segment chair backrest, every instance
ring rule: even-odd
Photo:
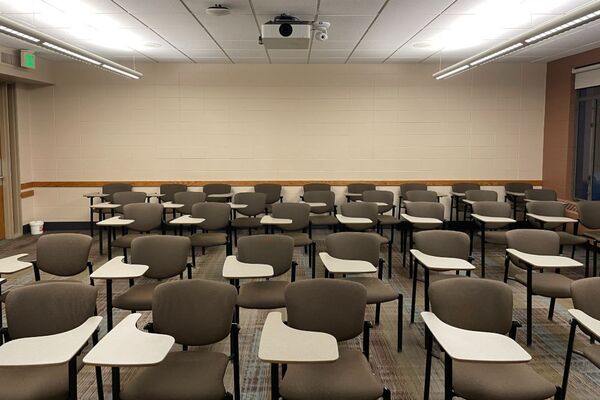
[[[429,188],[426,184],[422,183],[406,183],[400,185],[400,196],[404,198],[405,198],[407,192],[412,191],[425,191]]]
[[[533,189],[533,185],[529,183],[519,182],[509,182],[504,185],[505,189],[505,191],[508,191],[518,193],[523,193],[527,190]]]
[[[340,208],[341,214],[347,217],[359,217],[368,218],[373,222],[369,223],[345,224],[346,227],[352,230],[363,231],[375,227],[378,219],[378,208],[376,204],[367,202],[353,202],[349,203],[343,203]]]
[[[534,201],[532,202],[528,202],[526,205],[527,212],[529,213],[546,216],[550,216],[561,217],[565,216],[565,204],[557,201]]]
[[[164,202],[174,202],[174,197],[175,193],[184,192],[188,191],[188,186],[184,184],[161,184],[159,188],[159,192],[165,195],[160,199]]]
[[[580,223],[584,226],[589,229],[600,229],[600,201],[581,201],[576,203],[578,211]]]
[[[347,186],[347,189],[348,193],[352,193],[361,194],[366,191],[375,190],[376,190],[376,186],[374,184],[368,183],[352,183]]]
[[[166,334],[174,337],[176,342],[184,345],[197,346],[203,346],[218,342],[226,338],[231,330],[231,325],[237,299],[237,292],[234,286],[225,283],[198,279],[166,282],[158,285],[153,293],[152,304],[152,314],[155,333]]]
[[[579,279],[572,282],[571,287],[572,300],[575,308],[584,312],[593,318],[600,320],[600,277],[593,277],[589,278]]]
[[[292,224],[284,224],[277,226],[284,231],[299,231],[308,228],[311,207],[307,204],[303,203],[277,203],[272,205],[272,216],[275,218],[283,218],[293,220]]]
[[[465,193],[469,190],[478,190],[480,189],[480,185],[476,183],[462,182],[454,184],[453,184],[451,188],[452,192],[457,193]]]
[[[507,247],[531,254],[542,255],[559,255],[560,251],[560,236],[555,232],[547,230],[535,229],[515,229],[507,232],[506,231]]]
[[[36,264],[39,269],[47,273],[58,276],[74,276],[86,270],[93,238],[87,235],[74,233],[55,233],[41,236],[37,241],[36,250]]]
[[[264,193],[248,192],[242,192],[234,195],[233,199],[233,203],[242,204],[246,204],[247,207],[238,209],[235,211],[241,214],[247,216],[255,216],[261,214],[265,212],[266,202],[266,196]]]
[[[282,187],[280,184],[266,183],[256,184],[254,187],[254,191],[258,193],[264,193],[266,196],[266,204],[271,204],[275,203],[279,201],[281,196]]]
[[[177,204],[183,204],[183,207],[176,210],[183,214],[191,214],[193,205],[197,203],[206,202],[207,194],[203,192],[186,191],[184,192],[179,192],[174,194],[174,202]]]
[[[318,207],[311,207],[311,212],[317,214],[321,214],[330,212],[334,211],[335,199],[335,193],[329,190],[325,191],[319,191],[309,191],[304,194],[304,201],[317,203],[318,202],[322,203],[326,203],[326,206]]]
[[[206,220],[199,225],[200,228],[206,230],[219,230],[227,228],[229,221],[231,208],[230,208],[229,204],[223,203],[215,203],[201,202],[193,205],[191,215],[195,218],[203,218]]]
[[[414,234],[414,248],[426,254],[439,257],[448,257],[457,258],[465,260],[469,260],[470,246],[470,238],[466,233],[457,231],[443,230],[431,230],[418,232]]]
[[[394,193],[390,191],[380,190],[374,190],[368,191],[363,192],[363,196],[362,200],[365,202],[376,202],[387,203],[387,205],[378,206],[378,213],[384,213],[389,211],[393,208],[394,202]]]
[[[162,223],[163,211],[163,207],[161,204],[151,203],[135,203],[131,204],[124,205],[124,219],[133,219],[134,221],[132,224],[128,225],[128,229],[140,232],[149,232],[154,229],[160,228]]]
[[[380,242],[376,236],[370,233],[358,232],[341,232],[327,235],[325,240],[327,252],[333,257],[341,259],[352,260],[360,260],[370,262],[373,266],[378,267],[379,262]]]
[[[352,339],[360,335],[363,331],[364,318],[367,292],[363,284],[343,280],[318,278],[296,282],[289,285],[285,293],[285,297],[288,320],[288,325],[293,328],[302,330],[322,332],[330,334],[340,341]]]
[[[102,186],[102,193],[110,195],[102,200],[106,202],[117,203],[115,201],[113,196],[115,193],[122,192],[132,191],[132,185],[128,183],[109,183]]]
[[[149,235],[136,238],[131,242],[131,264],[140,264],[150,266],[144,276],[153,279],[166,279],[177,275],[186,270],[188,254],[190,253],[191,243],[188,237],[165,235]]]
[[[530,200],[543,201],[557,201],[557,194],[555,190],[549,189],[529,189],[524,192],[525,194],[525,198]]]
[[[465,192],[465,199],[472,201],[498,201],[498,192],[491,190],[468,190]]]
[[[448,324],[461,329],[506,334],[511,330],[513,309],[513,293],[510,286],[502,282],[484,279],[468,278],[456,278],[442,280],[432,283],[429,288],[429,295],[432,311],[439,319]]]
[[[217,183],[211,183],[213,184],[205,184],[202,191],[208,195],[213,194],[224,194],[231,193],[231,185],[227,184]]]
[[[238,250],[237,259],[242,262],[247,263],[254,263],[271,265],[274,271],[274,275],[278,276],[283,274],[290,270],[292,264],[294,245],[294,241],[291,237],[283,235],[254,235],[242,237],[238,241]]]
[[[415,202],[406,204],[406,214],[417,217],[436,218],[442,221],[444,220],[444,205],[440,203],[434,202]]]
[[[326,183],[309,183],[304,185],[303,184],[303,189],[304,193],[306,193],[312,191],[331,191],[331,185]]]
[[[56,334],[76,328],[94,315],[98,290],[95,287],[78,282],[61,281],[49,282],[43,284],[18,287],[9,292],[6,299],[6,314],[9,336],[13,339]]]
[[[433,191],[421,190],[410,190],[412,191],[407,191],[403,197],[405,201],[406,200],[413,202],[437,202],[438,198],[437,197],[437,192]]]
[[[509,203],[494,201],[479,201],[473,204],[473,212],[476,214],[492,217],[503,217],[510,218],[512,214],[511,213],[511,206]]]
[[[128,204],[141,203],[145,203],[146,199],[146,193],[140,192],[127,191],[125,192],[118,192],[113,194],[113,204],[120,204],[120,207],[116,208],[114,212],[120,213],[124,213],[124,206]]]

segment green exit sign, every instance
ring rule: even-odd
[[[21,50],[21,61],[20,63],[21,67],[29,69],[35,69],[36,67],[36,56],[33,52],[25,50]]]

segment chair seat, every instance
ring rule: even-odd
[[[572,280],[565,276],[557,273],[549,272],[540,273],[535,271],[532,275],[533,280],[532,287],[533,294],[554,298],[571,298],[571,286]],[[527,286],[527,273],[523,272],[515,275],[515,280]]]
[[[152,309],[152,301],[153,291],[160,282],[152,282],[154,283],[137,284],[130,288],[122,294],[116,297],[113,301],[113,306],[120,309],[135,311],[148,311]]]
[[[358,276],[356,277],[349,277],[347,280],[359,283],[366,287],[367,291],[367,304],[374,304],[396,300],[398,299],[399,293],[391,286],[385,283],[381,280],[375,277]]]
[[[560,241],[560,245],[565,245],[569,246],[578,245],[582,245],[588,242],[586,238],[581,236],[575,235],[571,233],[563,231],[557,231],[555,232],[559,235]]]
[[[228,357],[222,353],[207,351],[178,351],[169,353],[165,359],[157,365],[143,368],[128,382],[124,386],[121,392],[121,399],[126,400],[161,400],[165,399],[178,400],[198,399],[209,400],[223,400],[226,392],[223,382],[228,363]]]
[[[123,248],[130,248],[131,246],[131,242],[135,239],[140,237],[145,236],[145,235],[138,233],[131,233],[118,237],[117,238],[117,239],[112,242],[112,246],[114,247]]]
[[[237,303],[240,307],[252,309],[273,309],[285,307],[285,291],[290,283],[286,281],[272,280],[268,281],[264,281],[244,283],[240,287]]]
[[[590,345],[592,346],[588,346],[583,349],[583,353],[588,360],[593,363],[596,367],[600,368],[600,345]]]
[[[294,247],[302,247],[312,245],[313,241],[309,236],[307,233],[299,232],[283,232],[284,235],[287,236],[291,237],[294,241]]]
[[[600,241],[600,231],[588,231],[583,234],[583,235],[596,241]]]
[[[383,393],[383,385],[374,375],[364,355],[359,350],[339,349],[339,359],[330,363],[306,364],[289,364],[285,375],[280,386],[280,394],[287,400],[374,400],[380,398]]]
[[[191,236],[190,238],[192,246],[197,247],[211,247],[216,246],[223,245],[227,244],[227,236],[225,233],[217,232],[207,232],[205,233],[198,233]]]
[[[397,218],[392,215],[383,214],[385,215],[380,215],[378,216],[378,220],[380,225],[395,225],[400,224],[401,220]]]
[[[0,385],[2,392],[1,399],[14,400],[63,400],[68,398],[68,372],[66,363],[61,365],[24,367],[0,367]]]
[[[263,226],[260,222],[261,218],[255,217],[250,217],[246,218],[236,218],[232,221],[231,226],[235,228],[260,228]]]
[[[338,225],[339,223],[338,219],[333,215],[330,215],[326,214],[324,215],[313,215],[309,217],[310,221],[313,226],[327,226]]]
[[[390,241],[387,237],[374,232],[369,232],[370,234],[376,236],[381,245],[387,245]]]
[[[525,363],[475,363],[453,361],[453,386],[457,395],[468,400],[540,400],[552,398],[556,391],[556,386],[537,373]]]
[[[485,234],[485,240],[487,243],[498,244],[506,245],[507,243],[506,235],[506,231],[486,231]]]

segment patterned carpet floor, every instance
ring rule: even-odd
[[[418,315],[414,324],[410,324],[410,301],[412,285],[406,269],[402,268],[402,255],[399,251],[397,241],[393,254],[394,275],[389,283],[404,295],[403,319],[404,327],[404,352],[396,353],[396,329],[397,301],[382,305],[381,324],[371,331],[371,356],[370,361],[373,371],[392,392],[392,398],[400,400],[422,399],[425,362],[424,337],[424,325]],[[569,331],[569,316],[566,309],[573,307],[570,300],[557,300],[554,321],[547,320],[549,299],[534,296],[533,307],[533,345],[527,349],[534,358],[530,365],[538,372],[556,385],[560,385]],[[240,350],[242,399],[270,399],[270,385],[269,366],[259,360],[257,356],[262,324],[268,311],[241,310]],[[574,355],[567,399],[600,399],[600,371],[584,358]],[[194,279],[208,279],[222,281],[221,270],[225,257],[224,247],[207,250],[206,254],[198,258],[193,274]],[[37,237],[26,236],[15,240],[0,242],[0,257],[21,253],[29,253],[25,259],[35,259],[35,245]],[[514,319],[524,323],[517,336],[518,343],[525,345],[526,297],[525,287],[514,281],[508,281],[514,292]],[[502,280],[504,248],[489,244],[486,259],[486,274],[489,279]],[[78,374],[78,393],[80,399],[96,399],[96,389],[94,369],[86,365]],[[443,364],[435,358],[432,372],[431,399],[443,399]],[[3,291],[33,281],[33,272],[29,270],[9,277],[8,282],[3,287]],[[309,278],[308,257],[301,249],[296,249],[295,260],[299,263],[297,280]],[[99,282],[98,311],[101,316],[106,316],[106,292],[103,282]],[[91,258],[96,268],[106,262],[106,255],[99,255],[97,236],[93,245]],[[103,368],[105,399],[111,399],[110,369]],[[317,251],[324,251],[324,239],[328,231],[316,229],[314,237],[317,241]],[[417,313],[423,309],[423,285],[419,282],[417,298]],[[134,369],[124,369],[122,373],[122,385],[127,385],[127,381],[136,373]],[[589,345],[589,340],[579,333],[576,343],[576,350]],[[226,340],[210,348],[227,353],[230,343]],[[226,387],[232,392],[232,368],[230,367],[225,378]],[[475,239],[474,265],[479,266],[479,239]],[[116,295],[128,287],[125,281],[115,283],[114,288]],[[114,310],[115,324],[128,314],[124,311]],[[575,280],[583,277],[583,271],[569,271],[568,275]],[[374,305],[367,308],[367,319],[374,319]],[[317,257],[317,276],[323,276],[323,267]],[[151,313],[144,313],[140,326],[151,320]],[[343,345],[359,348],[361,343],[357,340]],[[584,251],[579,249],[576,258],[584,261]],[[106,332],[106,322],[104,318],[101,328],[101,336]],[[87,272],[78,277],[87,283]],[[42,279],[56,279],[50,276],[42,274]],[[172,351],[177,351],[181,348],[176,345]]]

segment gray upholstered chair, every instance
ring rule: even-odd
[[[429,293],[433,314],[443,322],[454,327],[466,330],[508,335],[514,340],[518,323],[513,322],[513,293],[511,287],[504,283],[485,279],[458,278],[435,282],[430,286]],[[446,398],[460,397],[467,400],[488,399],[504,399],[541,400],[551,398],[558,400],[562,399],[560,389],[537,373],[526,363],[507,363],[462,361],[450,359],[447,353],[444,358],[450,367],[446,369],[447,377],[451,376],[451,382],[446,382]],[[426,346],[427,350],[424,399],[429,400],[429,386],[431,374],[433,334],[426,328]],[[463,345],[470,346],[469,342]]]
[[[266,208],[265,212],[270,212],[271,206],[275,203],[283,201],[282,191],[282,187],[280,184],[268,183],[263,183],[261,184],[256,184],[254,187],[254,191],[258,193],[264,193],[266,196],[265,200],[266,204]]]
[[[127,227],[128,231],[134,231],[135,233],[128,233],[119,237],[112,242],[112,246],[123,249],[123,254],[127,262],[127,249],[130,248],[133,240],[156,229],[162,228],[163,205],[154,203],[135,203],[133,204],[128,204],[124,206],[124,219],[131,219],[135,221]]]
[[[339,224],[339,222],[334,214],[335,214],[337,208],[335,204],[335,193],[329,190],[325,191],[316,190],[312,191],[305,192],[303,200],[310,203],[325,203],[325,206],[315,207],[311,207],[311,215],[309,218],[310,222],[309,231],[309,235],[312,239],[312,227],[317,226],[325,226],[332,227],[335,233]]]
[[[191,191],[186,191],[184,192],[179,192],[174,194],[174,203],[179,204],[183,204],[183,207],[175,210],[182,215],[191,215],[193,205],[207,201],[207,194],[203,192]]]
[[[507,247],[513,249],[530,254],[556,256],[560,254],[560,238],[556,232],[533,229],[516,229],[506,232]],[[557,272],[549,271],[536,271],[532,273],[532,283],[531,281],[532,294],[550,298],[550,303],[548,317],[549,321],[553,319],[554,308],[556,298],[571,298],[571,279]],[[523,270],[527,271],[528,266],[512,255],[507,254],[505,261],[505,265],[504,282],[508,281],[510,265],[513,265]],[[520,283],[527,287],[528,283],[527,272],[520,272],[514,276],[515,281]]]
[[[92,238],[87,235],[75,233],[56,233],[41,236],[36,243],[36,260],[32,261],[34,273],[35,281],[40,281],[41,278],[40,271],[56,276],[65,277],[72,277],[79,274],[87,269],[90,275],[93,271],[93,267],[92,263],[89,259],[92,242]],[[90,285],[94,285],[93,281],[90,277]]]
[[[331,191],[331,185],[326,183],[310,183],[303,185],[303,192],[306,193],[310,191]]]
[[[561,254],[563,246],[572,246],[571,258],[575,257],[575,250],[576,246],[581,245],[585,246],[588,242],[586,238],[578,235],[577,234],[578,223],[575,223],[574,229],[574,233],[566,232],[566,224],[556,223],[546,223],[542,225],[534,219],[528,218],[529,223],[535,227],[553,230],[560,236]],[[544,216],[559,217],[565,217],[565,204],[557,201],[534,201],[526,203],[526,209],[528,213]],[[586,262],[586,276],[588,264]],[[557,229],[562,228],[562,230]]]
[[[184,351],[171,351],[161,363],[140,369],[124,386],[121,392],[121,398],[125,400],[167,399],[177,400],[194,399],[224,399],[233,400],[233,396],[227,392],[223,381],[230,359],[233,365],[233,382],[235,398],[240,400],[239,365],[238,326],[232,320],[237,294],[235,288],[225,283],[202,280],[189,280],[164,283],[156,287],[152,301],[152,311],[153,323],[149,328],[154,333],[170,335],[177,343],[182,345]],[[230,343],[230,354],[204,349],[187,351],[189,346],[209,346],[229,337]]]
[[[532,201],[557,201],[557,194],[555,190],[549,189],[529,189],[525,191],[525,199]]]
[[[226,195],[232,193],[231,185],[227,184],[217,183],[207,184],[203,186],[203,192],[206,193],[208,202],[228,202],[231,197],[223,196],[210,196],[213,195]]]
[[[234,194],[233,203],[240,204],[246,204],[247,207],[234,210],[234,215],[240,214],[245,217],[235,217],[232,221],[231,225],[233,230],[235,244],[237,247],[237,231],[240,229],[247,229],[250,236],[252,233],[252,229],[262,228],[259,215],[264,214],[266,206],[266,196],[264,193],[246,192]]]
[[[467,213],[472,211],[472,203],[480,201],[491,201],[495,202],[498,201],[498,192],[491,190],[469,190],[465,192],[465,195],[461,204],[463,204],[463,220],[467,221]]]
[[[192,265],[196,265],[195,247],[201,248],[203,255],[206,248],[224,245],[226,248],[226,255],[231,255],[232,251],[232,247],[230,231],[230,205],[221,203],[197,203],[193,205],[191,214],[193,218],[203,218],[206,220],[197,226],[201,231],[190,236],[192,251]]]
[[[350,201],[362,200],[362,196],[363,192],[367,191],[376,190],[376,185],[369,183],[355,183],[347,185],[347,193],[346,195],[348,203]]]
[[[97,288],[72,281],[53,281],[40,285],[29,285],[12,290],[6,297],[6,309],[7,327],[4,333],[6,341],[63,333],[79,327],[95,314],[97,295]],[[3,399],[30,399],[43,400],[77,398],[77,373],[84,365],[77,362],[78,353],[67,363],[55,365],[37,365],[14,367],[0,367],[0,382]],[[98,398],[103,397],[101,368],[96,366],[96,375]],[[92,334],[93,346],[98,343],[98,330]],[[70,381],[74,381],[74,394],[70,389]],[[46,349],[37,349],[32,346],[32,351],[43,351]]]
[[[516,221],[517,217],[517,212],[525,210],[525,196],[517,196],[506,193],[505,196],[505,201],[509,201],[513,210],[513,217]],[[505,192],[524,193],[528,190],[533,189],[533,185],[529,183],[519,182],[510,182],[505,184]]]
[[[146,192],[140,192],[126,191],[124,192],[118,192],[113,194],[113,204],[118,204],[121,206],[113,210],[115,213],[122,214],[124,213],[124,206],[130,204],[141,203],[145,203],[146,199]],[[104,211],[111,212],[110,210],[106,210]]]
[[[433,191],[423,190],[411,190],[407,191],[403,197],[403,200],[405,204],[409,202],[438,202],[438,197],[437,192]]]
[[[128,183],[109,183],[102,186],[102,193],[110,195],[102,200],[106,202],[116,203],[113,196],[115,193],[122,192],[128,192],[132,191],[132,185]]]
[[[403,295],[391,286],[382,281],[383,273],[383,261],[379,256],[380,242],[377,237],[371,234],[362,232],[341,232],[328,235],[325,241],[328,254],[338,259],[367,261],[373,265],[378,271],[377,276],[353,276],[346,279],[361,284],[367,289],[367,305],[375,304],[375,323],[379,325],[380,319],[380,315],[381,303],[389,302],[398,300],[397,317],[397,324],[398,334],[397,349],[401,352],[402,344],[402,319]]]
[[[466,233],[462,232],[447,230],[430,230],[415,233],[414,238],[414,248],[427,255],[439,257],[457,258],[471,262],[472,258],[470,255],[470,238]],[[424,266],[424,286],[425,310],[429,311],[429,302],[428,291],[430,283],[436,282],[443,279],[453,278],[459,276],[459,270],[454,274],[450,274],[444,273],[454,270],[438,271],[433,272]],[[411,323],[413,323],[414,319],[416,303],[416,295],[418,275],[418,260],[415,259],[412,265],[413,270],[412,275]],[[467,276],[470,276],[470,271],[466,271]]]
[[[283,235],[255,235],[239,239],[237,260],[244,263],[265,264],[272,266],[274,273],[273,277],[279,277],[291,270],[291,277],[289,281],[278,279],[274,279],[248,282],[240,284],[234,282],[239,289],[235,320],[239,322],[239,308],[254,309],[273,309],[285,307],[285,291],[290,281],[295,282],[296,264],[293,260],[294,241],[291,237]]]
[[[191,279],[191,264],[186,263],[191,246],[189,237],[162,235],[155,235],[135,238],[131,244],[131,264],[137,264],[146,265],[150,268],[145,272],[144,277],[155,281],[148,283],[136,284],[114,298],[112,307],[132,311],[148,311],[152,309],[152,298],[155,288],[164,280],[178,276],[182,276],[187,267],[188,279]],[[112,309],[108,309],[107,313],[112,313]]]
[[[413,247],[414,240],[413,235],[417,231],[444,229],[444,214],[445,210],[443,204],[435,202],[413,202],[405,204],[406,214],[410,216],[425,218],[434,218],[442,222],[439,223],[413,223],[407,222],[406,227],[408,228],[402,230],[402,235],[403,265],[406,268],[406,254],[409,253],[409,276],[412,277],[412,255],[409,250]]]
[[[593,250],[593,272],[592,276],[597,276],[597,263],[598,243],[600,240],[600,201],[581,201],[577,203],[577,207],[579,216],[579,221],[582,226],[588,230],[583,234],[589,241]],[[589,245],[586,249],[586,265],[589,265]]]
[[[309,263],[309,267],[312,271],[313,279],[315,276],[315,270],[316,244],[311,238],[308,233],[309,226],[310,206],[304,203],[280,203],[272,205],[272,216],[275,218],[288,219],[292,220],[292,224],[282,224],[277,226],[282,232],[282,234],[291,237],[294,241],[294,247],[300,247],[304,248],[305,252],[308,251]]]
[[[574,281],[571,286],[572,297],[574,309],[584,313],[593,319],[591,324],[600,322],[600,278],[594,277]],[[572,356],[577,326],[581,329],[584,334],[589,335],[593,342],[600,341],[600,337],[598,332],[593,332],[573,318],[571,322],[571,326],[564,369],[562,388],[564,398],[566,399],[566,395]],[[584,347],[582,351],[575,353],[583,356],[598,368],[600,368],[600,345],[592,344]]]
[[[174,194],[181,192],[185,192],[188,190],[188,186],[184,184],[161,184],[159,188],[159,193],[164,194],[164,196],[160,198],[160,201],[165,202],[174,202]]]
[[[482,223],[481,221],[475,220],[480,232],[481,238],[480,242],[481,246],[481,271],[482,277],[485,277],[485,247],[486,243],[502,245],[506,245],[506,230],[503,229],[511,226],[509,222],[502,222]],[[511,218],[511,206],[507,203],[495,201],[479,201],[473,204],[473,213],[484,216],[491,217]],[[471,229],[471,246],[473,246],[473,241],[474,231]]]
[[[406,199],[406,195],[408,191],[427,191],[428,187],[426,184],[422,183],[406,183],[400,185],[399,203],[399,207],[400,213],[404,207],[405,208],[404,200]]]
[[[367,218],[371,220],[371,223],[355,223],[343,224],[343,227],[348,230],[353,231],[363,232],[375,229],[377,228],[378,218],[378,207],[375,203],[361,202],[343,203],[340,208],[341,214],[347,217],[352,217]],[[392,271],[392,252],[393,242],[387,237],[376,232],[371,233],[376,236],[380,243],[380,245],[386,245],[388,252],[388,276],[391,277]]]
[[[456,210],[456,221],[460,220],[459,219],[459,213],[464,210],[465,204],[460,200],[464,198],[466,191],[471,190],[480,190],[480,185],[476,183],[461,182],[451,185],[451,198],[450,221],[454,220],[453,219],[453,210]]]
[[[391,393],[372,372],[368,361],[369,333],[369,323],[364,321],[367,292],[361,284],[341,280],[316,279],[292,284],[286,289],[285,298],[289,326],[295,329],[322,332],[332,335],[340,342],[351,340],[363,334],[363,352],[345,347],[339,349],[339,359],[330,363],[307,364],[297,363],[289,365],[281,383],[280,392],[283,399],[296,400],[331,399],[375,400],[382,397],[386,400],[391,399]]]

